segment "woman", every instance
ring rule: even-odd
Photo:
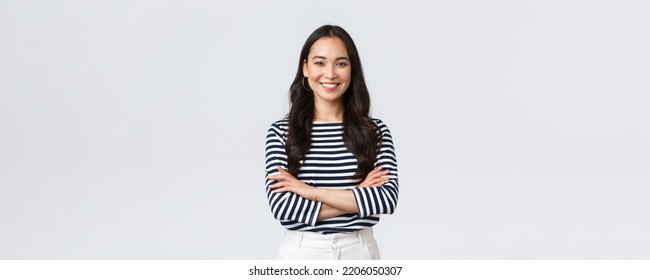
[[[315,30],[308,38],[302,48],[298,70],[290,89],[291,108],[288,117],[272,124],[267,134],[266,147],[266,192],[272,214],[286,228],[284,240],[279,253],[278,259],[379,259],[380,255],[371,227],[379,222],[379,214],[392,214],[396,207],[398,195],[397,164],[390,132],[382,120],[369,118],[370,100],[357,50],[353,41],[345,30],[338,26],[326,25]]]

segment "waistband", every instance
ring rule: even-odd
[[[340,248],[353,246],[365,243],[374,239],[372,227],[360,230],[347,233],[341,233],[323,234],[305,231],[301,231],[285,230],[284,235],[285,242],[287,242],[296,247],[309,247],[320,248],[329,247],[335,245]]]

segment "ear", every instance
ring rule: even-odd
[[[303,72],[303,76],[306,77],[308,76],[307,59],[305,59],[304,61],[303,59],[302,65],[303,67],[302,66]]]

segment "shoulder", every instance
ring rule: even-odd
[[[286,129],[288,126],[288,118],[285,118],[278,120],[272,123],[271,126],[271,127],[282,128],[286,130]]]
[[[373,121],[377,126],[380,132],[381,144],[383,148],[388,147],[392,148],[393,146],[393,138],[390,131],[388,127],[381,119],[373,118],[372,119]]]
[[[385,133],[390,133],[388,127],[381,119],[375,118],[371,118],[372,120],[377,126],[380,130],[381,131]]]
[[[282,119],[274,122],[270,125],[269,132],[272,132],[279,136],[285,136],[288,129],[288,121],[287,117]]]

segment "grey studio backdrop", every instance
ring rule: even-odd
[[[264,145],[267,128],[288,111],[287,90],[296,70],[300,48],[310,31],[329,22],[345,27],[357,42],[371,94],[373,116],[385,120],[393,134],[398,158],[401,191],[397,213],[383,218],[374,229],[385,259],[650,259],[650,124],[650,52],[648,6],[644,1],[312,1],[1,1],[0,8],[0,259],[274,259],[284,230],[268,210],[264,188]]]

